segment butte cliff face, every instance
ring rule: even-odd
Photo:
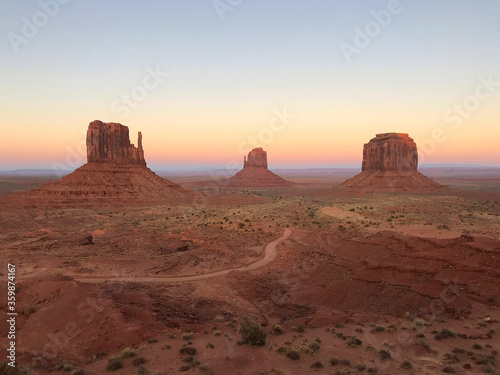
[[[248,155],[248,157],[244,157],[244,168],[229,180],[229,187],[287,187],[294,186],[292,182],[286,180],[268,170],[267,153],[261,148],[254,148]]]
[[[417,171],[418,163],[418,157],[417,146],[413,140],[408,134],[402,133],[383,133],[377,135],[368,143],[364,145],[363,153],[362,172],[353,178],[343,183],[343,186],[353,190],[370,191],[420,191],[425,192],[438,190],[444,187]]]
[[[159,177],[146,166],[142,141],[142,136],[139,131],[137,147],[130,143],[128,127],[117,123],[104,123],[100,121],[94,121],[89,124],[86,141],[87,145],[87,163],[70,174],[56,181],[48,183],[27,193],[36,196],[66,197],[103,198],[169,198],[178,202],[183,202],[192,198],[195,194],[168,180]]]
[[[130,143],[128,127],[117,123],[105,123],[97,120],[90,123],[88,128],[86,141],[87,149],[87,160],[89,163],[94,162],[98,163],[103,162],[114,162],[120,164],[136,164],[146,166],[142,144],[142,135],[140,131],[138,134],[138,148]]]
[[[373,170],[388,171],[392,170],[405,171],[416,171],[418,164],[418,157],[417,146],[413,140],[408,134],[400,133],[385,133],[381,134],[377,134],[375,138],[371,139],[370,142],[364,145],[363,156],[362,171],[369,170]]]
[[[244,156],[244,168],[251,167],[259,168],[263,168],[267,169],[268,167],[267,156],[267,152],[262,149],[264,148],[256,148],[249,152],[248,157]]]

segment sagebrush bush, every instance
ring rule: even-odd
[[[136,354],[135,350],[133,348],[129,347],[128,347],[124,349],[123,349],[121,353],[121,357],[123,358],[127,358],[134,357]]]
[[[115,371],[120,369],[123,368],[123,360],[120,358],[112,358],[108,360],[108,361],[106,369],[108,371]]]
[[[262,330],[258,324],[250,319],[246,318],[241,321],[239,332],[241,336],[242,340],[241,340],[243,344],[247,344],[253,346],[265,346],[267,334]]]
[[[299,360],[300,358],[300,353],[294,350],[290,350],[287,354],[287,358],[294,360]]]

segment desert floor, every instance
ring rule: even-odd
[[[385,193],[348,194],[337,185],[345,178],[302,174],[285,177],[298,184],[292,189],[230,189],[203,176],[176,178],[172,180],[198,192],[195,204],[179,206],[159,201],[116,200],[26,199],[8,193],[30,189],[50,178],[39,177],[0,176],[0,214],[1,314],[7,314],[7,263],[16,265],[17,360],[34,374],[54,373],[117,374],[270,374],[497,374],[500,343],[500,178],[493,176],[442,175],[432,177],[452,188],[434,195]],[[181,281],[168,279],[216,272],[251,265],[264,257],[264,248],[289,230],[289,237],[276,243],[276,260],[255,269],[231,271],[218,276]],[[265,346],[242,345],[240,331],[245,319],[250,319],[267,334]],[[1,333],[8,331],[6,318],[0,322]],[[0,348],[7,348],[8,340],[2,335]]]

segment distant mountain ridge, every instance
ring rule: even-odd
[[[18,176],[22,175],[29,176],[56,176],[58,177],[66,175],[73,172],[73,170],[45,169],[13,169],[15,170],[0,171],[0,175],[14,175]]]
[[[419,169],[431,175],[455,172],[468,172],[472,173],[487,172],[494,174],[500,174],[500,167],[491,166],[454,164],[424,164]],[[314,175],[331,174],[335,175],[340,174],[355,174],[360,172],[361,168],[349,167],[319,167],[315,168],[270,168],[276,173],[286,175]],[[154,168],[155,172],[160,175],[179,176],[203,176],[210,175],[219,176],[223,175],[230,176],[237,172],[240,169],[216,169],[184,170],[170,170],[158,168]],[[20,168],[11,170],[0,170],[0,175],[23,176],[55,176],[60,177],[71,173],[75,170],[66,170],[43,168],[36,168],[24,169]]]

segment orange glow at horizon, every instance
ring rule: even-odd
[[[500,165],[500,149],[497,144],[498,125],[494,121],[494,108],[489,108],[457,129],[434,118],[432,113],[414,120],[413,116],[390,113],[373,118],[369,123],[365,113],[356,116],[350,111],[332,115],[330,111],[310,109],[298,111],[297,118],[270,135],[261,129],[268,129],[273,115],[272,109],[255,113],[245,112],[224,117],[224,113],[217,112],[209,119],[207,108],[199,113],[173,112],[159,122],[160,114],[143,114],[120,122],[129,127],[131,142],[137,144],[137,131],[142,131],[146,160],[149,165],[162,165],[169,169],[193,168],[210,166],[224,168],[229,164],[237,167],[242,166],[244,156],[254,147],[262,147],[267,151],[270,168],[291,167],[356,166],[361,164],[363,145],[378,133],[393,131],[407,133],[416,141],[419,152],[419,164],[477,164]],[[4,139],[10,139],[0,151],[0,168],[7,169],[12,165],[45,167],[50,168],[54,165],[66,165],[70,170],[86,163],[85,135],[89,121],[83,122],[74,115],[65,117],[57,122],[51,120],[41,121],[35,127],[23,120],[17,120],[3,131]],[[103,121],[110,121],[113,116],[102,116]],[[435,137],[436,129],[440,129],[439,137]]]

